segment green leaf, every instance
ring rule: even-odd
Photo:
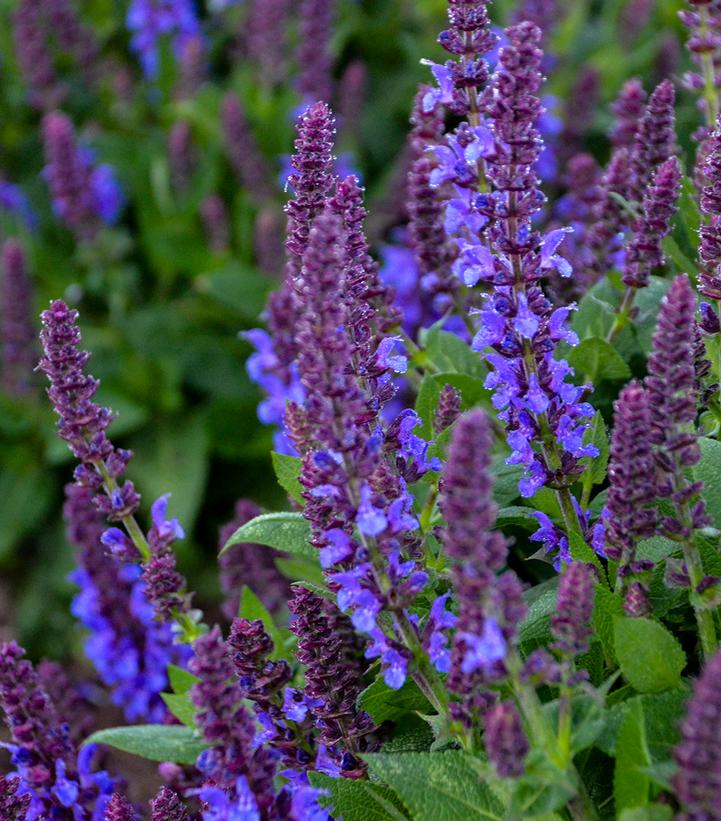
[[[640,699],[635,698],[630,701],[628,710],[621,725],[616,746],[616,760],[614,772],[614,796],[617,815],[621,813],[624,809],[646,805],[651,781],[644,770],[651,762],[646,742],[643,705]]]
[[[238,617],[250,621],[261,620],[267,633],[273,642],[275,648],[270,658],[275,659],[284,657],[283,651],[285,643],[282,635],[267,608],[250,587],[244,585],[242,589]]]
[[[300,513],[286,511],[263,514],[247,522],[235,531],[220,551],[221,556],[231,545],[247,543],[262,544],[288,553],[317,559],[318,551],[309,544],[310,534],[310,526]]]
[[[501,508],[506,507],[519,496],[518,483],[523,473],[523,468],[518,465],[507,465],[505,462],[505,457],[494,457],[490,472],[493,477],[493,497],[496,504]]]
[[[579,532],[572,530],[568,533],[569,547],[573,560],[586,562],[594,565],[599,571],[604,578],[605,572],[597,555]]]
[[[694,469],[694,477],[704,483],[702,495],[706,503],[706,509],[712,520],[713,525],[721,530],[721,442],[704,437],[698,439],[701,452],[701,459]]]
[[[661,302],[667,291],[670,284],[670,279],[666,279],[655,276],[651,276],[647,287],[638,290],[634,303],[638,311],[634,321],[634,327],[639,345],[643,353],[647,354],[651,349],[652,336],[654,331]],[[692,268],[687,270],[696,270]]]
[[[160,694],[170,712],[186,726],[192,729],[196,729],[195,714],[195,708],[191,701],[187,693],[182,694],[168,693],[165,692]]]
[[[279,557],[275,559],[275,564],[279,571],[291,581],[298,582],[309,581],[316,585],[325,586],[325,579],[322,570],[319,565],[317,559],[309,559],[297,556],[292,556],[288,557]]]
[[[501,509],[498,513],[496,519],[496,527],[500,529],[510,526],[516,526],[535,531],[538,527],[538,521],[529,507],[521,506],[509,506]]]
[[[386,685],[382,678],[379,678],[361,693],[358,700],[359,707],[367,712],[377,725],[388,720],[395,720],[411,712],[420,712],[427,713],[431,709],[428,701],[415,683],[410,679],[398,690],[393,690]]]
[[[14,546],[42,520],[53,498],[53,485],[43,471],[37,470],[30,463],[25,467],[14,468],[5,463],[0,472],[0,558],[6,556]]]
[[[607,278],[603,278],[591,290],[586,293],[580,301],[578,309],[573,316],[571,323],[573,329],[582,340],[588,337],[604,338],[613,324],[615,317],[615,307],[619,302],[621,294],[611,283]]]
[[[664,805],[655,804],[642,807],[636,807],[624,810],[619,817],[619,821],[671,821],[673,814],[671,807]]]
[[[530,589],[524,596],[528,608],[527,613],[519,627],[519,635],[521,643],[542,641],[550,634],[549,628],[550,619],[555,611],[558,585],[558,577],[554,577]]]
[[[598,337],[590,337],[582,341],[568,352],[567,359],[569,363],[580,377],[588,377],[594,385],[605,379],[613,380],[628,379],[631,374],[629,367],[616,349],[603,339]]]
[[[167,761],[187,765],[194,765],[198,756],[209,746],[192,730],[187,726],[165,725],[138,725],[134,726],[110,728],[98,731],[85,740],[84,744],[104,744],[125,752],[133,754],[152,761],[163,762]]]
[[[480,761],[462,751],[447,751],[438,753],[368,754],[361,756],[368,762],[370,774],[389,786],[395,792],[410,811],[414,821],[499,821],[504,815],[504,808],[482,779],[483,769]]]
[[[279,453],[272,451],[271,456],[273,467],[278,483],[294,500],[300,504],[304,504],[303,494],[303,488],[298,478],[300,474],[302,466],[302,460],[298,457]]]
[[[422,421],[422,425],[417,430],[418,435],[427,440],[431,439],[433,435],[433,422],[441,391],[441,387],[433,374],[426,374],[422,380],[418,392],[415,405],[415,410]]]
[[[458,373],[482,379],[486,376],[487,370],[479,354],[473,351],[468,344],[455,334],[442,330],[435,325],[427,334],[425,338],[425,355],[438,373]]]
[[[614,640],[617,659],[626,680],[640,693],[658,692],[667,689],[681,686],[681,673],[686,664],[686,656],[676,638],[661,624],[646,618],[623,618],[616,618],[614,626]]]
[[[393,736],[382,744],[382,752],[389,753],[424,752],[428,752],[434,742],[434,735],[429,723],[414,713],[410,713],[396,721]]]
[[[171,663],[167,669],[169,681],[174,693],[179,694],[183,694],[189,691],[191,687],[201,679],[188,671]]]
[[[397,796],[391,790],[366,780],[354,780],[342,778],[333,778],[319,772],[309,771],[309,781],[313,786],[327,791],[328,795],[321,799],[321,804],[331,809],[333,816],[348,821],[405,821],[409,818]]]
[[[589,481],[593,484],[601,484],[605,481],[609,456],[609,442],[607,430],[601,411],[596,411],[589,429],[584,434],[584,444],[593,444],[598,448],[599,454],[595,457],[586,457],[581,460],[587,467],[582,479],[584,482]]]
[[[592,616],[592,626],[595,634],[601,643],[605,658],[612,663],[616,661],[616,653],[614,639],[614,624],[616,619],[623,616],[623,607],[621,599],[604,585],[596,585],[594,605]]]

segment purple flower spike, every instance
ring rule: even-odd
[[[151,821],[190,821],[190,815],[182,800],[175,791],[167,787],[162,787],[158,793],[150,802],[151,816]]]
[[[648,360],[648,374],[645,385],[648,393],[651,416],[650,434],[658,473],[658,495],[671,500],[676,514],[663,517],[660,527],[672,538],[684,540],[691,536],[691,528],[704,528],[709,522],[701,496],[702,482],[691,482],[685,475],[687,468],[697,464],[700,458],[700,451],[696,436],[688,428],[696,420],[696,375],[694,363],[695,317],[695,297],[687,276],[682,275],[675,278],[661,306],[653,339],[652,352]]]
[[[297,88],[303,103],[319,101],[330,102],[332,95],[332,59],[329,51],[335,4],[334,0],[302,0],[298,11],[299,21],[299,44],[297,54],[298,75]]]
[[[273,193],[270,185],[271,173],[266,161],[259,149],[244,110],[238,97],[234,93],[230,92],[223,97],[221,114],[227,155],[239,184],[253,197],[264,201],[272,197]]]
[[[187,121],[181,120],[173,125],[168,136],[167,148],[169,169],[174,189],[179,192],[185,192],[190,184],[194,173],[197,167],[197,160],[191,126]]]
[[[643,214],[634,227],[634,234],[626,250],[626,262],[623,280],[626,285],[635,288],[647,287],[651,273],[655,267],[662,265],[665,260],[661,244],[662,239],[671,231],[671,221],[676,212],[681,180],[681,170],[677,157],[671,157],[656,169],[653,180],[644,193],[642,206]]]
[[[290,0],[249,0],[248,13],[245,23],[245,46],[249,65],[258,66],[257,78],[262,83],[274,86],[286,77],[288,68],[287,39],[287,31],[292,4]]]
[[[673,84],[668,80],[664,80],[654,90],[650,96],[646,109],[640,121],[631,155],[631,183],[628,197],[640,204],[643,200],[646,189],[651,183],[658,167],[675,153],[675,119],[674,110],[675,94]]]
[[[216,254],[223,254],[228,252],[230,243],[230,228],[228,212],[223,198],[216,194],[211,194],[202,201],[200,208],[200,214],[209,249]]]
[[[16,777],[0,775],[0,813],[4,821],[25,821],[31,800],[31,795],[27,793],[18,794],[18,789],[21,785],[20,779]]]
[[[685,821],[699,821],[721,818],[721,746],[719,742],[719,727],[721,723],[721,692],[718,685],[721,674],[721,652],[717,652],[708,662],[694,686],[693,693],[688,702],[685,718],[681,724],[681,740],[673,753],[679,770],[672,781],[683,812],[676,817]]]
[[[628,566],[634,561],[636,542],[654,534],[656,527],[654,465],[651,442],[649,436],[651,425],[651,412],[648,393],[635,381],[624,388],[614,406],[614,425],[611,443],[609,470],[609,488],[607,501],[606,536],[605,552],[608,558]]]
[[[189,40],[197,38],[200,30],[193,0],[132,0],[128,7],[126,21],[127,26],[131,33],[131,47],[138,56],[145,75],[151,81],[156,80],[160,69],[160,51],[162,38],[170,37],[176,57],[181,57]]]
[[[111,798],[105,810],[104,821],[137,821],[138,817],[129,801],[119,793],[114,793]]]
[[[630,147],[634,144],[640,120],[645,110],[646,93],[641,82],[638,78],[632,78],[624,84],[616,100],[611,106],[611,110],[615,117],[610,134],[610,139],[614,146],[623,146]]]
[[[700,232],[699,257],[702,269],[699,275],[699,290],[702,295],[710,299],[717,300],[721,299],[721,128],[716,129],[707,139],[705,145],[705,159],[703,167],[705,182],[701,192],[700,205],[701,210],[709,220],[701,225]]]
[[[551,633],[554,638],[553,648],[567,657],[575,657],[588,651],[591,632],[590,622],[594,598],[595,571],[593,566],[580,562],[573,562],[565,566],[560,579],[555,613],[551,620]]]
[[[17,240],[7,239],[2,248],[2,281],[0,289],[0,302],[2,306],[2,323],[0,333],[0,343],[2,347],[2,384],[5,390],[12,394],[21,395],[29,393],[32,389],[32,374],[35,358],[35,331],[32,318],[32,294],[31,285],[26,269],[25,258],[22,247]]]
[[[490,708],[485,718],[485,743],[487,755],[499,776],[503,778],[517,778],[524,774],[524,760],[530,749],[529,743],[523,727],[521,719],[515,706],[512,702],[506,701],[498,703]]]

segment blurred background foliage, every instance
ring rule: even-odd
[[[59,57],[55,67],[67,91],[60,105],[99,161],[112,164],[127,199],[119,224],[104,228],[92,242],[79,244],[54,216],[44,174],[39,110],[29,105],[25,82],[16,60],[11,19],[17,2],[0,2],[0,180],[22,187],[38,220],[30,228],[0,204],[0,238],[20,237],[33,281],[36,315],[50,298],[63,297],[80,309],[85,347],[93,352],[91,371],[103,381],[98,398],[117,412],[112,439],[136,453],[129,471],[147,505],[161,493],[172,492],[171,514],[180,516],[188,536],[180,547],[183,570],[206,604],[218,599],[216,560],[218,526],[232,517],[234,500],[245,495],[270,508],[284,505],[270,465],[271,432],[256,419],[259,395],[243,367],[251,348],[238,333],[255,326],[282,267],[284,185],[280,177],[285,158],[292,150],[293,122],[300,100],[294,89],[297,30],[291,15],[285,64],[273,79],[245,55],[247,3],[234,4],[217,13],[200,4],[208,70],[191,93],[182,92],[177,63],[166,49],[157,82],[147,82],[129,45],[126,0],[76,0],[78,17],[92,29],[100,47],[92,74]],[[62,486],[71,479],[73,464],[65,445],[54,436],[54,420],[38,376],[27,398],[0,394],[0,621],[34,656],[63,657],[79,639],[67,606],[74,588],[65,578],[73,563],[61,520]],[[418,83],[430,80],[421,58],[443,59],[435,38],[445,22],[445,0],[338,0],[332,47],[337,94],[334,109],[344,111],[343,79],[350,66],[361,66],[365,87],[359,117],[339,121],[337,153],[363,176],[370,213],[369,232],[376,250],[396,225],[410,106]],[[678,14],[682,1],[561,0],[562,13],[547,44],[551,58],[547,89],[561,121],[570,125],[578,114],[565,105],[581,72],[590,65],[599,73],[598,99],[581,141],[603,162],[608,154],[609,105],[628,76],[641,75],[647,88],[665,76],[679,77],[687,66]],[[221,122],[221,100],[228,91],[238,96],[268,168],[265,194],[240,186],[229,160]],[[180,121],[190,126],[195,169],[184,187],[174,185],[168,154],[169,135]],[[219,194],[228,210],[231,239],[227,249],[212,251],[201,220],[201,204],[209,194]],[[690,152],[688,136],[698,120],[692,97],[683,93],[676,112],[683,151]],[[504,24],[519,2],[496,0],[490,10],[495,23]],[[259,264],[258,242],[266,242],[264,257],[277,258],[277,265]]]

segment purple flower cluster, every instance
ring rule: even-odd
[[[674,154],[675,147],[674,112],[675,94],[673,84],[668,80],[663,80],[651,94],[644,112],[639,122],[631,157],[631,174],[628,198],[633,201],[641,203],[647,188],[651,183],[657,168]]]
[[[126,24],[132,35],[131,46],[138,56],[145,75],[150,80],[156,80],[160,69],[160,49],[164,38],[172,44],[176,57],[180,57],[190,41],[201,37],[200,26],[193,0],[132,0],[127,11]]]
[[[700,293],[709,300],[721,300],[721,128],[717,128],[706,140],[706,157],[703,168],[705,184],[701,190],[700,206],[702,213],[709,219],[700,227],[699,259],[701,268],[698,279]],[[718,317],[714,309],[707,303],[701,303],[704,329],[714,334],[718,333]]]
[[[167,787],[162,787],[158,793],[150,802],[151,814],[151,821],[190,821],[190,815],[177,793],[173,790]]]
[[[712,127],[719,113],[718,89],[721,84],[721,76],[719,72],[719,61],[721,57],[721,10],[714,0],[689,0],[690,9],[685,9],[678,12],[680,20],[689,31],[686,46],[697,68],[696,72],[687,72],[682,79],[686,88],[700,95],[698,107],[704,113],[707,125]],[[696,139],[702,141],[711,129],[707,127],[698,129],[695,135]]]
[[[24,821],[26,820],[31,798],[29,793],[17,792],[21,787],[21,783],[19,777],[7,777],[0,774],[0,810],[2,817],[6,821]]]
[[[565,657],[572,658],[587,652],[592,631],[590,627],[591,614],[593,609],[595,574],[593,565],[576,561],[566,565],[560,579],[555,613],[551,619],[550,630],[555,642],[550,646]]]
[[[95,494],[94,505],[111,522],[123,523],[125,532],[114,526],[102,533],[101,541],[112,554],[124,561],[142,560],[146,596],[158,616],[167,621],[174,614],[183,614],[184,619],[192,621],[193,614],[189,612],[184,580],[175,567],[175,558],[171,546],[176,539],[183,538],[183,531],[177,519],[167,520],[167,496],[160,497],[151,505],[152,525],[146,537],[134,517],[141,499],[131,480],[120,481],[132,456],[130,451],[115,448],[105,433],[112,419],[111,411],[92,402],[99,383],[83,371],[90,355],[80,349],[81,336],[77,324],[78,312],[69,309],[64,302],[57,300],[42,315],[43,329],[40,336],[44,351],[38,367],[48,376],[50,384],[48,394],[58,416],[57,431],[80,463],[73,476],[78,484],[88,488]]]
[[[105,812],[104,821],[137,821],[138,817],[129,801],[118,792],[112,795]]]
[[[477,409],[462,416],[456,423],[442,476],[441,509],[447,524],[442,537],[446,551],[453,562],[453,583],[459,609],[451,655],[448,688],[462,697],[461,705],[455,705],[455,716],[468,725],[486,708],[486,700],[480,688],[506,676],[504,661],[517,636],[518,625],[525,614],[521,583],[513,571],[502,572],[507,560],[508,546],[503,534],[494,530],[496,507],[491,498],[490,460],[491,434],[489,422],[483,411]]]
[[[488,757],[500,777],[505,778],[512,778],[521,776],[524,772],[524,760],[530,749],[529,742],[524,730],[520,715],[512,701],[504,701],[493,705],[485,716],[484,721],[484,739]]]
[[[112,167],[106,164],[96,165],[91,151],[85,147],[78,145],[72,123],[67,116],[59,112],[53,112],[44,117],[42,129],[46,163],[44,174],[52,195],[55,213],[76,235],[80,240],[91,240],[103,224],[112,224],[117,221],[124,203],[124,197]]]
[[[35,329],[33,325],[32,290],[26,267],[25,257],[22,246],[17,240],[9,239],[2,245],[1,256],[2,265],[0,287],[0,303],[2,307],[0,330],[0,339],[2,343],[2,386],[10,394],[21,395],[29,393],[32,389],[32,372],[36,358],[35,349]]]
[[[303,104],[319,101],[330,102],[333,93],[332,70],[332,62],[330,48],[335,0],[301,0],[298,11],[299,33],[298,47],[296,56],[298,68],[297,87]]]
[[[124,564],[106,553],[101,541],[105,527],[104,521],[93,505],[93,493],[90,488],[72,484],[66,487],[65,515],[69,540],[77,549],[78,568],[70,574],[70,579],[81,588],[72,603],[72,613],[89,632],[84,648],[102,681],[110,690],[112,701],[122,708],[128,721],[162,722],[168,715],[159,694],[167,688],[167,664],[184,666],[189,655],[188,648],[176,644],[169,624],[155,621],[153,610],[146,598],[144,582],[140,578],[140,568],[134,564]]]
[[[40,682],[33,665],[23,657],[25,652],[15,643],[0,644],[0,702],[11,736],[11,742],[4,745],[12,753],[12,763],[20,782],[14,793],[17,797],[30,796],[29,807],[25,816],[26,821],[49,818],[65,821],[87,821],[100,816],[116,784],[106,771],[93,771],[94,746],[90,745],[78,751],[70,738],[68,726],[61,721],[55,706]]]
[[[221,114],[227,155],[239,183],[254,199],[265,200],[272,197],[272,191],[270,185],[271,174],[266,161],[260,152],[239,98],[234,93],[227,93],[223,99]]]
[[[287,41],[287,29],[292,5],[290,0],[249,0],[245,26],[244,47],[250,64],[258,67],[257,76],[259,82],[273,86],[283,80],[286,75],[288,66]]]

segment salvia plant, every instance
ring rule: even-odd
[[[2,167],[0,182],[0,563],[8,575],[0,586],[1,820],[6,821],[510,821],[713,821],[721,817],[721,10],[718,0],[611,2],[447,0],[445,25],[435,2],[246,1],[132,0],[114,11],[57,0],[18,0],[9,16],[8,78],[0,84]]]

